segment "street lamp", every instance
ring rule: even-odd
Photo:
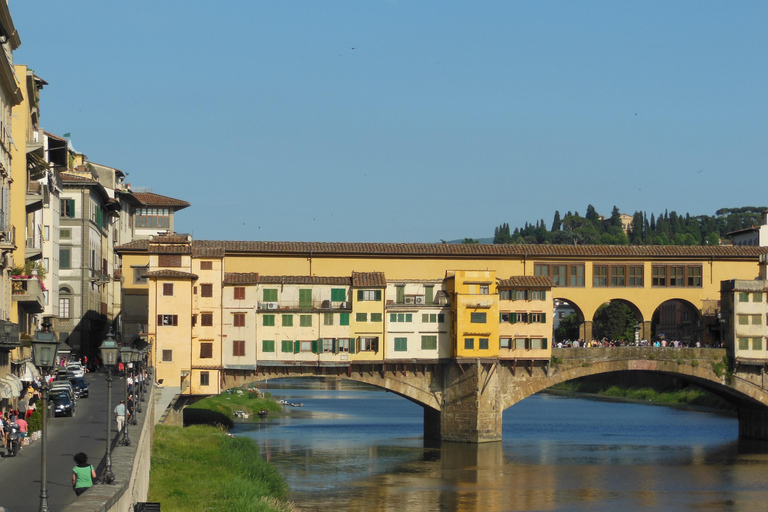
[[[108,401],[107,418],[106,455],[105,453],[106,465],[102,478],[102,483],[111,485],[114,481],[114,473],[112,472],[111,457],[111,417],[112,413],[111,402],[112,378],[112,369],[117,361],[119,350],[113,334],[111,328],[99,348],[103,364],[107,367]]]
[[[142,412],[141,403],[142,399],[143,375],[141,363],[142,361],[142,351],[138,349],[134,349],[132,356],[132,359],[134,367],[134,392],[136,412],[141,413]],[[135,422],[135,415],[134,420]]]
[[[41,374],[45,376],[50,369],[55,365],[58,345],[59,343],[54,333],[50,332],[51,323],[46,321],[42,324],[44,331],[38,331],[31,342],[32,350],[33,364],[40,369]],[[43,409],[41,411],[42,430],[41,443],[41,484],[39,512],[48,512],[48,499],[46,465],[46,446],[47,432],[48,398],[49,385],[44,377],[41,384]],[[13,325],[9,322],[3,325],[4,331]],[[6,335],[11,334],[6,331]]]
[[[131,360],[131,355],[132,349],[127,346],[120,347],[120,353],[124,368],[124,400],[126,409],[126,413],[128,413],[127,409],[128,405],[128,365]],[[128,436],[128,424],[127,417],[123,424],[123,437],[119,444],[123,446],[130,446],[130,440]]]

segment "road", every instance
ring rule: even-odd
[[[84,452],[89,455],[89,461],[96,469],[97,475],[101,476],[106,445],[107,395],[106,374],[90,373],[85,375],[90,387],[90,397],[79,399],[74,417],[49,418],[47,425],[47,472],[48,502],[50,512],[60,511],[75,500],[76,496],[71,486],[71,477],[75,453]],[[17,457],[6,457],[4,449],[0,450],[0,504],[10,512],[34,512],[39,509],[41,473],[41,441],[36,441],[25,447]],[[124,379],[114,376],[112,390],[112,408],[124,397]],[[110,412],[112,435],[114,439],[116,426]],[[113,448],[113,458],[119,455],[120,447]]]

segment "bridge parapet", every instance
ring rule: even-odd
[[[552,349],[553,362],[563,361],[566,365],[568,361],[574,361],[583,362],[607,360],[615,361],[626,360],[665,360],[687,362],[695,361],[704,362],[722,362],[726,354],[726,349],[702,348],[647,347],[635,346],[627,347],[612,347]]]

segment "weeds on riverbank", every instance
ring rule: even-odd
[[[612,385],[596,382],[588,382],[570,381],[553,386],[552,390],[594,394],[608,397],[642,401],[665,405],[685,405],[723,410],[734,410],[732,405],[719,397],[694,386],[690,386],[683,389],[662,391],[647,387],[628,387]]]
[[[184,425],[199,424],[219,424],[231,429],[233,425],[234,411],[243,410],[253,417],[255,413],[263,409],[272,412],[282,412],[282,406],[273,400],[269,393],[259,394],[245,390],[242,394],[238,394],[236,389],[230,393],[224,392],[218,395],[208,397],[188,406],[184,411]]]
[[[216,427],[197,425],[184,428],[157,425],[155,429],[148,501],[160,502],[164,512],[200,511],[285,512],[295,510],[287,500],[288,487],[277,471],[259,455],[257,446],[252,440],[245,438],[232,438]]]

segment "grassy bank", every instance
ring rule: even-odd
[[[670,390],[658,390],[647,387],[629,387],[603,384],[598,382],[583,382],[573,381],[563,383],[553,386],[552,390],[564,392],[594,394],[602,397],[640,401],[663,405],[683,405],[729,411],[733,410],[733,406],[726,401],[697,387],[691,386],[684,389]]]
[[[155,429],[148,502],[160,502],[164,512],[211,511],[273,512],[292,511],[292,506],[286,500],[288,489],[283,479],[273,467],[259,456],[257,445],[250,439],[228,437],[220,428],[198,425],[183,428],[158,425]]]
[[[233,424],[234,411],[241,410],[249,414],[251,419],[259,411],[263,409],[269,411],[271,415],[282,411],[282,406],[270,398],[270,394],[257,394],[244,389],[242,394],[238,394],[236,389],[230,393],[224,392],[219,395],[207,397],[185,408],[184,415],[185,425],[197,424],[220,425],[231,428]]]

